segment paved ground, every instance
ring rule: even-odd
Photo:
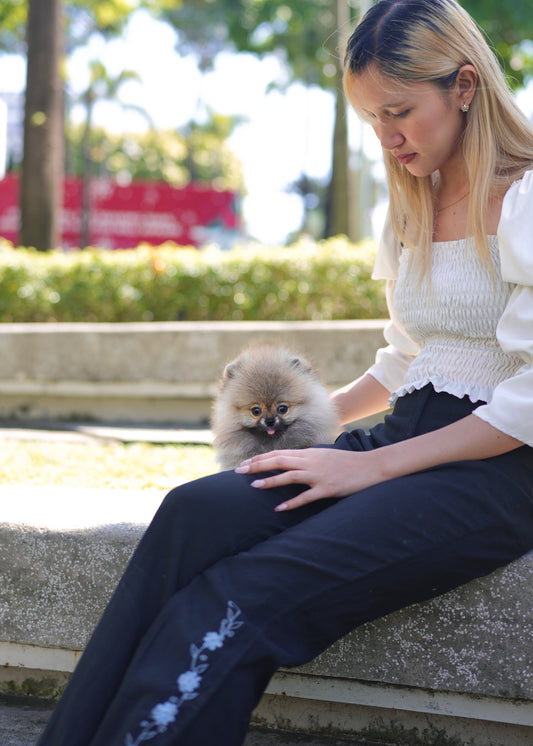
[[[0,440],[49,440],[77,442],[101,440],[105,441],[162,443],[207,444],[212,442],[212,433],[208,428],[185,427],[167,427],[150,424],[110,423],[78,422],[68,422],[53,420],[5,420],[0,418]]]
[[[34,702],[26,702],[0,696],[0,746],[35,746],[37,739],[45,726],[51,711],[48,705]],[[310,739],[306,736],[291,735],[254,730],[247,738],[244,746],[347,746],[347,742],[335,739],[319,740]],[[212,744],[203,744],[198,746],[216,746],[216,737]],[[358,744],[352,741],[350,746],[358,746]]]
[[[34,746],[48,719],[50,712],[49,708],[40,707],[34,703],[25,703],[0,697],[0,746]]]

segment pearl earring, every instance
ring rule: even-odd
[[[460,109],[463,113],[467,113],[469,111],[470,107],[470,105],[465,103],[461,106],[461,109]]]

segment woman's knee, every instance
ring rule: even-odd
[[[227,509],[230,504],[238,504],[241,500],[250,500],[250,493],[255,492],[249,485],[250,481],[232,472],[221,472],[185,483],[174,488],[166,496],[161,507],[171,512],[177,511],[193,515],[197,513],[205,515],[219,512],[223,508]]]
[[[218,480],[211,477],[207,477],[180,485],[172,489],[165,497],[159,509],[157,516],[158,520],[182,527],[186,524],[192,530],[200,528],[204,521],[209,520],[220,511],[221,506],[225,500],[224,495]]]
[[[236,526],[240,523],[260,521],[261,514],[270,514],[279,501],[276,496],[250,487],[251,478],[229,471],[215,474],[178,486],[169,492],[161,505],[160,512],[163,520],[187,525],[189,529],[197,532],[210,525],[221,530],[225,526]]]
[[[273,510],[283,499],[287,499],[303,487],[295,486],[281,490],[282,494],[275,490],[260,490],[250,486],[254,478],[227,470],[177,487],[168,494],[162,504],[160,519],[172,525],[174,530],[196,541],[203,535],[207,541],[213,541],[231,547],[231,551],[240,551],[301,521],[313,509],[280,513]]]

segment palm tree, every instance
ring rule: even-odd
[[[81,191],[81,216],[80,247],[84,248],[90,245],[91,191],[91,182],[93,174],[93,164],[91,154],[91,138],[94,109],[97,103],[101,101],[118,101],[118,94],[122,85],[131,80],[138,80],[139,76],[134,71],[126,70],[122,71],[116,76],[110,76],[104,65],[98,61],[91,61],[90,66],[90,79],[88,87],[78,99],[86,107],[85,124],[81,140],[82,162]],[[148,113],[140,107],[128,104],[120,104],[125,108],[134,110],[143,115],[151,126],[152,121]]]

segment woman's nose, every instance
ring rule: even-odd
[[[405,139],[401,133],[393,125],[387,124],[375,125],[374,129],[383,149],[386,150],[392,150],[402,145]]]

